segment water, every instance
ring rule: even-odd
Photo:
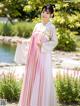
[[[0,44],[0,62],[7,63],[13,63],[14,62],[14,58],[16,49],[16,46],[12,46],[9,44]]]

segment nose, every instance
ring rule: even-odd
[[[46,17],[46,13],[44,13],[46,12],[42,13],[42,17]]]

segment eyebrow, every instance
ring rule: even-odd
[[[45,12],[50,13],[48,9],[43,9],[42,13],[43,12]]]

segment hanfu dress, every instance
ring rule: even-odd
[[[58,40],[56,34],[55,26],[49,21],[47,24],[41,23],[43,22],[39,23],[36,24],[32,33],[31,39],[29,44],[29,48],[26,63],[24,75],[22,86],[20,97],[19,101],[18,106],[57,106],[57,102],[55,86],[53,77],[52,72],[52,60],[51,58],[53,49],[55,48],[58,42]],[[38,44],[42,44],[41,49]]]

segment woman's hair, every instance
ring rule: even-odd
[[[45,11],[51,13],[49,14],[53,14],[52,18],[53,16],[54,18],[54,11],[55,5],[53,4],[49,4],[45,5],[42,7],[42,11]]]

